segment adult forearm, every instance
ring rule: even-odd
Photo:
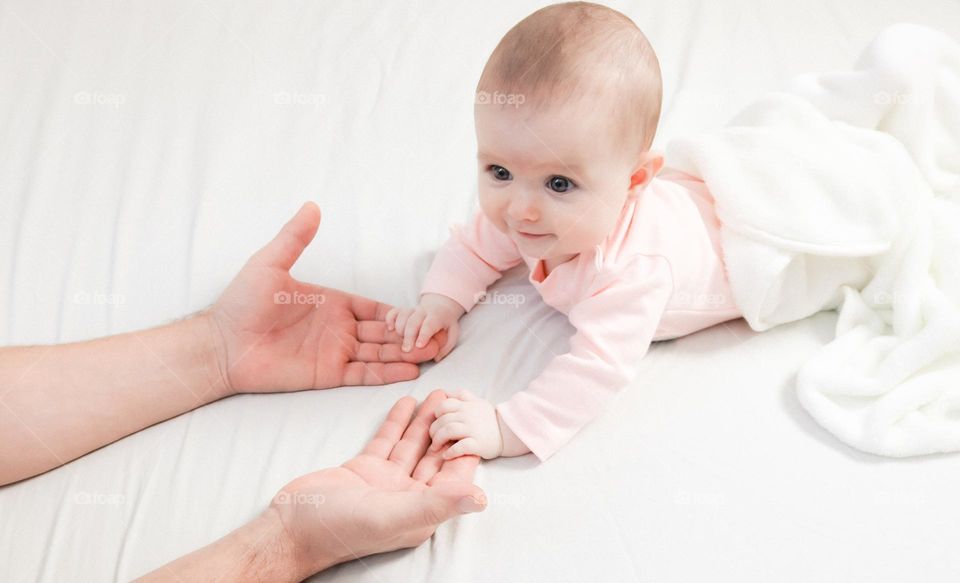
[[[203,313],[160,327],[82,342],[60,345],[0,348],[0,485],[20,480],[61,465],[131,433],[223,397],[227,394],[215,351],[214,331]]]
[[[176,560],[138,579],[139,583],[218,581],[225,583],[235,583],[269,581],[283,583],[300,581],[313,573],[301,572],[296,564],[294,550],[275,511],[271,508],[250,522],[211,544]]]

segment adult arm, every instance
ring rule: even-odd
[[[151,329],[65,345],[8,347],[0,349],[0,486],[50,470],[131,433],[234,393],[285,391],[352,385],[375,385],[413,379],[419,375],[418,363],[436,357],[442,338],[411,352],[401,354],[398,334],[387,331],[382,320],[390,306],[350,294],[297,281],[288,271],[314,236],[321,220],[318,206],[308,202],[271,242],[254,254],[212,307],[185,319]]]
[[[240,582],[268,581],[285,582],[299,581],[333,565],[372,554],[416,546],[427,540],[441,523],[458,515],[483,510],[487,504],[483,491],[471,482],[480,458],[471,455],[444,462],[441,452],[428,452],[428,428],[434,418],[436,405],[446,397],[442,391],[433,391],[414,416],[415,399],[404,396],[392,407],[384,423],[362,453],[337,468],[329,468],[297,478],[275,495],[270,506],[255,519],[212,544],[160,568],[139,580],[145,582],[207,581]]]

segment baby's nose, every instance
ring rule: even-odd
[[[539,211],[535,197],[535,195],[524,193],[518,193],[518,195],[513,197],[510,202],[508,209],[511,218],[515,221],[522,221],[520,220],[532,221],[539,218]]]

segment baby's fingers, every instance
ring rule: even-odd
[[[388,331],[392,331],[394,329],[394,325],[399,311],[399,309],[395,307],[389,310],[385,316],[384,319]]]
[[[442,415],[432,423],[429,429],[429,435],[433,438],[440,429],[453,422],[460,422],[464,421],[463,415],[459,413],[450,413]]]
[[[438,429],[434,437],[433,442],[429,448],[433,451],[440,449],[447,441],[463,439],[468,436],[468,429],[466,424],[461,422],[451,422]]]
[[[456,392],[449,395],[462,401],[468,401],[479,400],[473,393],[465,389],[461,389]]]
[[[405,308],[398,311],[394,324],[394,328],[398,334],[402,336],[404,332],[405,327],[408,320],[413,314],[414,310],[409,308]]]
[[[461,400],[454,398],[447,398],[438,405],[435,411],[438,418],[447,414],[459,411],[463,408],[463,403]]]
[[[466,455],[479,455],[479,443],[474,437],[467,437],[457,442],[445,451],[443,452],[442,457],[447,460]]]
[[[413,346],[413,342],[426,316],[425,312],[418,309],[412,314],[406,322],[404,328],[402,348],[403,352],[409,352]]]
[[[438,318],[431,316],[427,316],[420,327],[419,334],[416,340],[416,347],[420,348],[424,347],[433,335],[441,329],[442,324]]]

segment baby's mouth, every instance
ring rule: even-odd
[[[532,240],[548,237],[550,233],[539,232],[536,230],[529,230],[528,231],[529,227],[525,228],[518,228],[508,223],[508,227],[514,232],[522,238]]]
[[[547,233],[532,233],[516,230],[517,234],[525,239],[532,240],[537,240],[545,238],[551,236]]]

